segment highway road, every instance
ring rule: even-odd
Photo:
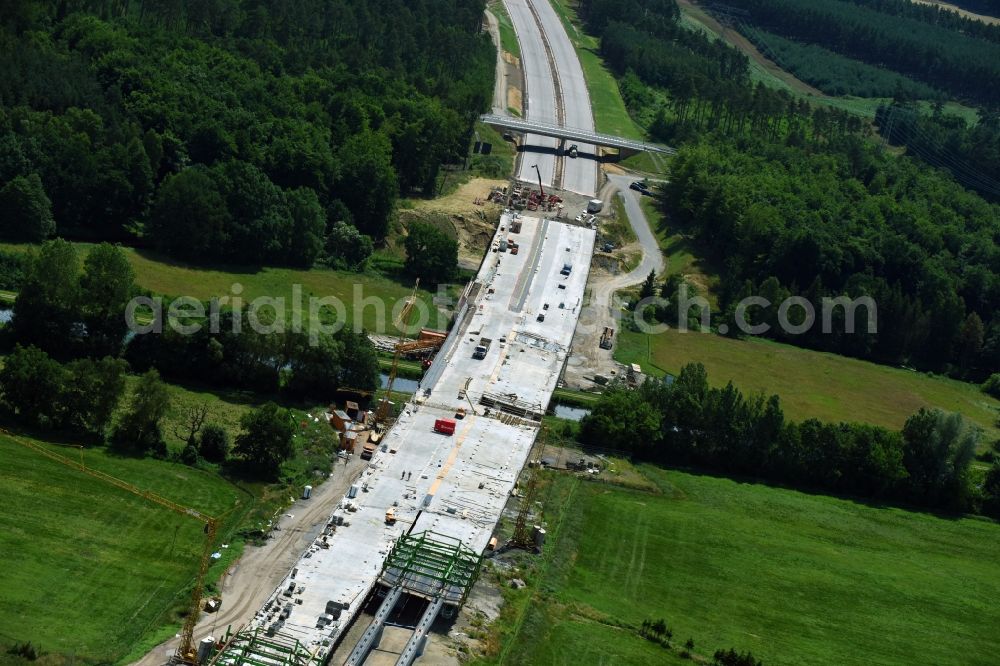
[[[546,51],[541,31],[526,0],[504,0],[517,34],[521,50],[521,60],[525,82],[523,96],[527,119],[541,122],[558,123],[555,86],[550,63]],[[535,182],[537,178],[533,165],[538,164],[543,182],[546,186],[552,185],[555,173],[557,139],[527,134],[523,144],[532,148],[522,153],[518,178],[524,181]],[[541,152],[533,151],[540,148]]]
[[[534,8],[554,58],[562,96],[564,121],[564,126],[593,131],[595,128],[589,92],[579,58],[563,24],[548,0],[528,0]],[[591,197],[596,191],[599,164],[594,160],[581,157],[574,159],[566,157],[564,161],[562,188]],[[580,155],[596,155],[595,146],[578,144]]]

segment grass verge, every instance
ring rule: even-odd
[[[512,21],[506,8],[501,0],[497,0],[489,3],[488,10],[497,18],[502,46],[503,50],[520,59],[521,53],[519,43]]]
[[[552,0],[552,5],[559,16],[578,55],[590,95],[596,131],[638,140],[646,140],[646,133],[630,116],[622,99],[616,78],[605,65],[599,54],[599,40],[584,31],[574,9],[564,0]]]

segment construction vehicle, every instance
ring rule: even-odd
[[[545,196],[544,188],[542,184],[542,179],[540,169],[537,164],[532,166],[535,169],[538,176],[540,193],[542,197],[546,197]]]
[[[386,510],[385,515],[385,523],[388,525],[393,525],[396,523],[395,508],[391,507]]]
[[[204,579],[208,570],[221,517],[213,517],[193,508],[182,505],[98,470],[86,467],[83,461],[81,448],[81,461],[77,462],[56,453],[40,445],[20,438],[0,427],[0,433],[10,440],[59,463],[84,473],[186,517],[192,518],[203,523],[205,537],[200,558],[198,571],[195,577],[187,614],[180,633],[180,641],[174,658],[176,662],[193,665],[198,664],[198,651],[193,639],[194,630],[200,615],[204,585]],[[239,499],[236,504],[227,514],[239,506]]]
[[[360,455],[361,459],[367,460],[371,460],[374,454],[377,447],[377,444],[370,441],[364,444],[362,451]]]
[[[605,327],[602,333],[599,344],[600,348],[609,350],[612,348],[612,344],[614,332],[614,329],[610,327]]]
[[[492,338],[481,337],[479,343],[475,348],[472,357],[474,359],[480,360],[484,359],[492,342]]]

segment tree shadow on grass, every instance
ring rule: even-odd
[[[195,262],[178,259],[147,248],[135,248],[135,253],[144,259],[174,268],[196,271],[210,271],[223,272],[235,275],[244,275],[248,276],[255,275],[263,271],[267,267],[263,265],[247,264],[243,265],[209,261],[203,262]]]
[[[814,497],[830,498],[873,509],[896,509],[914,513],[929,515],[940,519],[954,521],[968,518],[990,520],[987,518],[974,514],[910,503],[901,499],[865,497],[812,486],[787,484],[758,477],[726,472],[697,466],[669,465],[647,461],[646,463],[666,472],[675,471],[698,476],[729,480],[743,486],[761,486],[795,492]],[[653,481],[659,485],[669,483],[659,475],[653,475]]]

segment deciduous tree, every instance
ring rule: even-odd
[[[8,240],[28,242],[39,242],[46,239],[54,233],[56,228],[52,213],[52,205],[37,174],[32,173],[27,176],[17,176],[0,189],[0,236]]]
[[[406,256],[405,266],[408,273],[432,283],[445,282],[454,276],[457,266],[457,242],[431,224],[419,221],[410,224],[405,242]]]
[[[239,455],[260,475],[269,478],[277,478],[281,464],[291,456],[293,451],[292,438],[295,426],[291,413],[272,402],[268,403],[245,414],[240,420],[242,431],[236,438],[234,452]]]
[[[112,443],[116,449],[136,455],[144,455],[151,452],[157,455],[165,455],[166,449],[162,431],[162,421],[169,411],[171,402],[168,388],[161,380],[156,370],[150,370],[141,376],[132,394],[128,408],[121,417],[112,436]]]

